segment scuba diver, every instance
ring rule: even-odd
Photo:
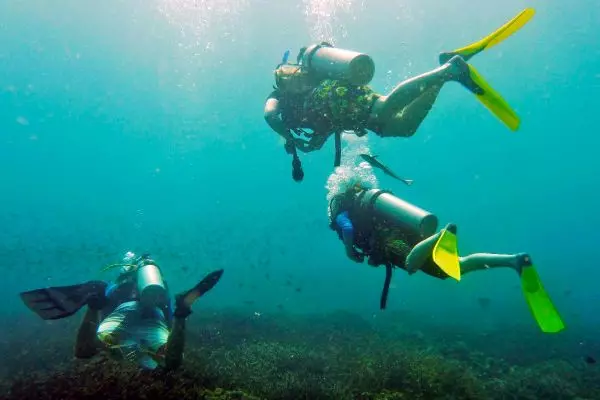
[[[265,102],[264,117],[269,127],[285,139],[285,151],[292,156],[292,176],[295,181],[302,182],[304,174],[297,150],[307,153],[320,149],[331,135],[335,134],[335,144],[336,152],[334,166],[340,166],[340,133],[345,130],[352,130],[359,136],[366,135],[368,130],[381,137],[409,137],[414,134],[431,109],[443,85],[450,81],[458,82],[470,91],[493,113],[513,131],[518,129],[520,122],[519,117],[502,98],[467,61],[477,54],[500,43],[525,25],[533,16],[535,11],[529,7],[491,34],[477,42],[450,52],[439,54],[440,67],[402,82],[386,95],[375,93],[368,85],[373,78],[375,66],[370,56],[353,51],[337,48],[325,42],[302,48],[297,56],[295,64],[288,62],[289,50],[285,52],[282,61],[274,71],[276,86]]]
[[[457,246],[457,228],[453,223],[436,233],[438,221],[435,215],[397,197],[388,191],[371,188],[373,179],[362,179],[360,169],[369,170],[364,162],[350,174],[338,171],[333,173],[328,180],[328,215],[331,229],[335,231],[344,244],[347,256],[353,261],[361,263],[368,257],[368,264],[375,267],[383,265],[387,271],[380,301],[380,308],[385,310],[393,267],[404,269],[411,275],[419,271],[439,279],[455,278],[459,282],[462,275],[491,268],[512,268],[520,277],[525,298],[536,321],[543,332],[555,333],[564,329],[564,323],[544,289],[530,257],[527,253],[507,254],[478,253],[459,257]]]
[[[125,256],[122,263],[110,265],[102,270],[120,267],[119,275],[114,282],[92,281],[70,286],[50,287],[24,292],[20,294],[25,305],[45,320],[53,320],[69,317],[87,304],[87,309],[76,336],[75,357],[84,359],[94,357],[103,346],[116,359],[137,362],[140,367],[151,370],[160,365],[171,371],[181,366],[184,351],[186,318],[192,313],[191,305],[200,297],[214,287],[221,277],[223,270],[218,270],[209,274],[193,288],[176,296],[174,312],[167,284],[163,278],[159,265],[146,254],[138,256],[129,251]]]

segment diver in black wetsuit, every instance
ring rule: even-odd
[[[450,224],[436,234],[437,218],[433,215],[398,198],[389,192],[376,189],[367,190],[358,185],[354,185],[345,191],[336,195],[331,199],[329,207],[330,228],[337,232],[345,247],[347,256],[354,261],[362,263],[366,257],[370,266],[386,266],[386,278],[380,304],[381,310],[386,307],[388,290],[393,267],[404,269],[410,274],[420,271],[440,279],[451,277],[458,279],[463,275],[474,271],[497,267],[509,267],[519,272],[523,267],[532,265],[530,255],[522,253],[508,255],[502,254],[478,253],[463,257],[459,257],[456,247],[456,225]]]
[[[525,298],[534,317],[542,331],[549,333],[561,332],[566,326],[543,287],[530,256],[526,253],[506,254],[478,253],[462,256],[458,253],[456,225],[452,224],[437,232],[438,219],[435,215],[397,197],[390,192],[373,188],[376,184],[376,180],[368,163],[362,163],[358,167],[350,168],[346,165],[337,169],[330,176],[327,183],[328,215],[330,229],[336,231],[346,250],[346,255],[353,261],[361,263],[367,258],[370,266],[386,266],[386,277],[380,300],[380,309],[386,308],[389,287],[394,267],[406,270],[411,275],[420,270],[428,275],[441,279],[453,278],[460,281],[461,276],[476,271],[502,267],[514,270],[520,278]]]
[[[370,131],[381,137],[409,137],[414,135],[433,107],[443,86],[452,81],[457,82],[471,92],[493,113],[512,130],[517,130],[520,124],[520,118],[501,97],[468,62],[475,55],[500,43],[524,26],[533,16],[535,11],[529,8],[524,10],[497,30],[481,40],[450,52],[439,54],[439,67],[401,82],[387,94],[376,93],[369,85],[374,75],[376,65],[369,55],[350,50],[337,48],[325,42],[302,47],[297,56],[295,64],[288,62],[289,49],[275,70],[275,89],[267,98],[264,107],[264,117],[270,128],[284,139],[286,152],[293,156],[293,179],[300,182],[304,176],[297,151],[310,152],[321,149],[330,136],[336,135],[336,156],[334,165],[339,166],[339,137],[342,131],[354,131],[358,137],[365,135]]]

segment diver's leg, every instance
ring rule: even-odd
[[[399,113],[391,117],[388,122],[378,133],[380,137],[408,137],[413,135],[430,111],[441,89],[441,86],[437,86],[426,91],[414,101],[407,106]]]
[[[467,64],[460,56],[454,56],[451,60],[439,67],[433,70],[413,78],[408,79],[397,86],[387,95],[378,97],[371,111],[369,125],[376,132],[381,132],[386,131],[386,126],[394,116],[426,92],[431,90],[435,96],[427,102],[430,109],[443,85],[449,81],[457,81],[468,87],[472,85]]]
[[[427,259],[432,255],[433,249],[441,234],[441,231],[420,242],[411,250],[406,259],[405,265],[406,269],[409,274],[413,274],[423,267]]]
[[[214,287],[221,277],[223,270],[218,270],[210,273],[199,283],[193,288],[176,296],[176,306],[173,315],[173,322],[171,331],[166,345],[165,364],[166,368],[172,370],[176,369],[181,365],[183,358],[183,353],[185,345],[185,334],[186,318],[192,313],[191,307],[196,300]]]
[[[75,347],[75,357],[82,359],[94,357],[98,350],[97,339],[96,335],[100,321],[100,311],[92,309],[88,307],[78,330]]]
[[[528,254],[522,253],[509,255],[503,254],[481,253],[478,253],[463,257],[462,256],[459,260],[461,268],[461,273],[464,275],[470,272],[492,268],[504,267],[511,268],[519,272],[521,267],[525,265],[529,259]]]
[[[179,368],[183,359],[183,353],[185,345],[185,337],[186,317],[182,315],[178,316],[174,316],[172,328],[166,346],[165,365],[167,369],[172,370]]]

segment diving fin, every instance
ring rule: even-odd
[[[493,89],[477,71],[472,65],[468,64],[469,74],[471,82],[465,85],[470,91],[474,93],[478,100],[510,129],[515,132],[519,127],[520,123],[520,119],[515,112],[506,101],[502,98],[500,94]]]
[[[45,320],[53,320],[65,318],[74,314],[85,305],[86,305],[90,297],[96,295],[99,289],[104,290],[95,281],[76,285],[44,288],[20,293],[20,297],[26,306]]]
[[[446,228],[442,230],[439,238],[434,246],[432,254],[434,263],[448,275],[458,281],[461,279],[461,275],[457,244],[456,230],[455,225],[449,224]]]
[[[185,306],[189,307],[200,297],[210,290],[217,284],[221,277],[223,273],[223,268],[212,272],[204,278],[192,289],[185,292],[181,295],[181,300]]]
[[[527,8],[488,36],[476,42],[450,52],[444,52],[439,55],[439,59],[440,65],[444,64],[455,55],[460,55],[466,62],[475,55],[500,43],[522,28],[535,14],[535,10],[531,8]]]
[[[544,288],[537,272],[532,264],[528,261],[528,265],[523,266],[520,272],[521,284],[523,292],[529,307],[540,329],[545,333],[557,333],[565,329],[565,325],[562,319]]]

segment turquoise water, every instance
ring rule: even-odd
[[[399,81],[437,67],[437,54],[479,39],[527,7],[535,7],[536,17],[511,39],[473,59],[473,63],[523,118],[520,131],[511,133],[459,84],[449,83],[415,136],[408,139],[382,139],[369,134],[368,147],[401,174],[416,180],[407,188],[382,175],[379,183],[401,197],[437,214],[442,225],[450,221],[458,224],[460,252],[530,252],[547,289],[570,328],[583,331],[599,322],[594,305],[599,301],[595,255],[600,162],[597,157],[600,91],[599,9],[594,1],[549,2],[509,0],[495,3],[458,0],[438,1],[252,1],[248,0],[59,2],[5,0],[0,6],[0,266],[3,272],[2,315],[30,314],[16,295],[23,290],[101,278],[100,267],[119,260],[126,250],[153,252],[175,291],[183,290],[212,269],[225,268],[223,280],[202,302],[207,307],[246,307],[248,314],[273,312],[281,307],[293,314],[346,309],[376,318],[385,317],[377,308],[384,271],[349,262],[336,235],[328,229],[325,182],[333,167],[333,140],[317,153],[302,156],[306,178],[300,185],[291,179],[290,160],[279,137],[263,121],[263,104],[274,83],[272,72],[284,51],[322,40],[370,54],[377,65],[373,86],[379,93],[389,91]],[[396,272],[387,309],[413,311],[425,320],[472,329],[502,330],[516,323],[536,328],[523,299],[518,280],[512,271],[497,270],[468,275],[460,284]],[[493,306],[483,311],[476,298],[489,297]]]

